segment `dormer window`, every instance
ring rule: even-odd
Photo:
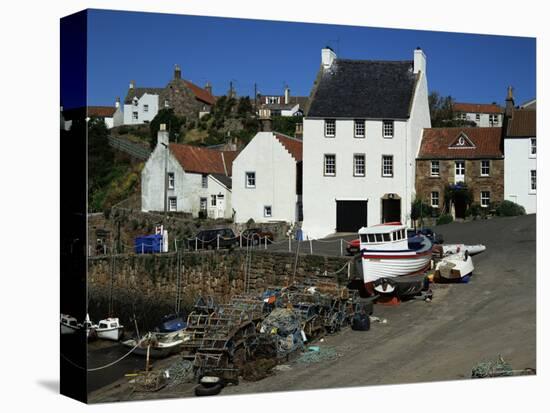
[[[390,120],[387,120],[383,121],[383,137],[386,138],[393,138],[394,134],[394,121]]]
[[[325,136],[328,137],[335,137],[336,125],[336,121],[333,119],[326,119],[325,122]]]
[[[491,125],[499,123],[498,122],[498,118],[499,118],[498,114],[490,114],[489,117],[489,121]]]

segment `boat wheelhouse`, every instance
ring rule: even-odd
[[[120,323],[118,318],[109,318],[100,320],[96,329],[97,337],[101,339],[116,341],[120,340],[122,336],[123,332],[123,327]]]
[[[61,334],[73,334],[77,332],[80,328],[78,324],[77,319],[69,315],[63,314],[61,314],[60,321],[61,330]]]
[[[422,234],[418,234],[411,237],[407,236],[407,226],[397,223],[387,223],[366,228],[364,227],[359,230],[361,259],[363,272],[363,278],[366,285],[382,278],[390,278],[408,275],[420,274],[430,268],[432,253],[432,243],[430,239]]]

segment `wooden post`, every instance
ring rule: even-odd
[[[195,250],[198,250],[198,239],[199,238],[195,237]]]
[[[345,255],[343,253],[343,240],[344,239],[340,238],[340,254],[341,256]]]
[[[239,245],[241,249],[242,247],[242,231],[239,236]]]
[[[267,249],[267,236],[265,236],[264,239],[264,244],[265,248],[263,249]]]
[[[313,255],[312,245],[312,241],[310,238],[309,242],[310,246],[310,254]]]
[[[291,237],[289,234],[289,252],[291,252]]]
[[[217,250],[219,250],[219,242],[220,236],[221,235],[217,234]]]
[[[150,351],[150,344],[149,342],[147,347],[146,364],[146,372],[150,371],[149,370]]]

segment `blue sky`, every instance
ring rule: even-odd
[[[239,95],[253,95],[255,81],[260,93],[281,93],[285,83],[290,85],[292,95],[308,95],[319,67],[321,48],[329,44],[342,58],[384,60],[412,60],[413,50],[419,45],[427,55],[428,87],[445,95],[451,95],[458,101],[482,103],[498,102],[503,103],[508,85],[513,85],[517,104],[533,98],[536,92],[536,43],[534,38],[466,34],[329,25],[145,13],[93,10],[89,12],[88,29],[88,88],[90,105],[111,105],[117,95],[124,99],[130,80],[135,80],[138,87],[163,87],[171,79],[175,62],[181,66],[183,77],[202,86],[208,81],[212,82],[214,94],[223,94],[228,90],[230,81],[234,82]]]

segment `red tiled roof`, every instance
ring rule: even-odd
[[[303,144],[301,140],[294,138],[289,137],[275,132],[274,134],[275,136],[287,150],[291,155],[297,162],[302,161],[303,149],[302,151]]]
[[[514,137],[536,137],[536,110],[521,109],[517,109],[513,111],[512,116],[508,124],[507,132],[507,136]]]
[[[503,157],[501,146],[502,128],[490,127],[459,128],[436,128],[424,129],[418,159],[466,159]],[[467,146],[464,148],[450,147],[457,139],[463,133],[476,147]]]
[[[202,101],[212,106],[215,102],[215,97],[209,93],[206,89],[201,88],[198,86],[187,80],[184,80],[185,83],[194,94],[197,99]]]
[[[232,174],[232,163],[238,153],[237,151],[222,151],[190,145],[170,143],[170,149],[172,153],[186,172],[190,172],[212,174],[219,174],[229,176]]]
[[[106,106],[89,106],[88,109],[88,116],[93,117],[91,116],[100,117],[112,117],[116,111],[116,107]]]
[[[497,104],[484,104],[466,103],[462,103],[455,102],[453,105],[453,112],[476,113],[504,113],[503,109]]]

